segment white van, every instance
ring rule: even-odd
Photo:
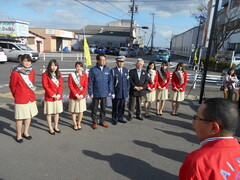
[[[3,49],[8,59],[14,61],[20,62],[21,56],[25,54],[29,54],[31,57],[33,62],[38,60],[39,59],[39,55],[38,52],[34,51],[29,47],[26,44],[18,42],[6,41],[0,41],[0,45]]]
[[[120,57],[121,55],[125,56],[128,56],[128,48],[126,47],[120,47],[119,53]]]

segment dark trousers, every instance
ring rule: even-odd
[[[97,124],[98,122],[99,119],[99,123],[103,123],[105,121],[106,107],[106,98],[93,98],[92,100],[91,111],[91,115],[93,124]],[[97,115],[98,107],[99,101],[100,103],[100,115]]]
[[[233,86],[227,86],[228,90],[228,99],[232,101],[233,101],[233,98],[234,90]]]
[[[129,99],[129,105],[128,103],[129,107],[128,106],[129,110],[129,117],[132,118],[133,118],[133,114],[135,109],[136,109],[136,117],[141,117],[142,110],[141,109],[142,96],[131,96],[130,94]]]
[[[125,102],[125,99],[124,98],[120,99],[116,99],[116,98],[112,100],[112,120],[113,122],[122,121],[124,118]]]

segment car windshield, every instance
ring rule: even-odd
[[[18,45],[22,50],[26,50],[33,51],[31,48],[24,44],[18,44]]]

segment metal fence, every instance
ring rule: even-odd
[[[83,53],[66,53],[61,52],[57,53],[41,53],[40,52],[39,57],[42,57],[45,62],[46,58],[60,58],[62,62],[64,59],[65,58],[72,58],[76,60],[77,61],[83,61]]]

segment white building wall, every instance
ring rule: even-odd
[[[172,42],[171,50],[173,50],[173,53],[177,55],[188,57],[190,55],[192,48],[192,44],[196,44],[197,37],[198,27],[195,27],[191,29],[178,35],[174,36],[173,35]],[[202,40],[202,36],[203,32],[201,28],[199,35],[198,44],[199,45],[201,45]]]

